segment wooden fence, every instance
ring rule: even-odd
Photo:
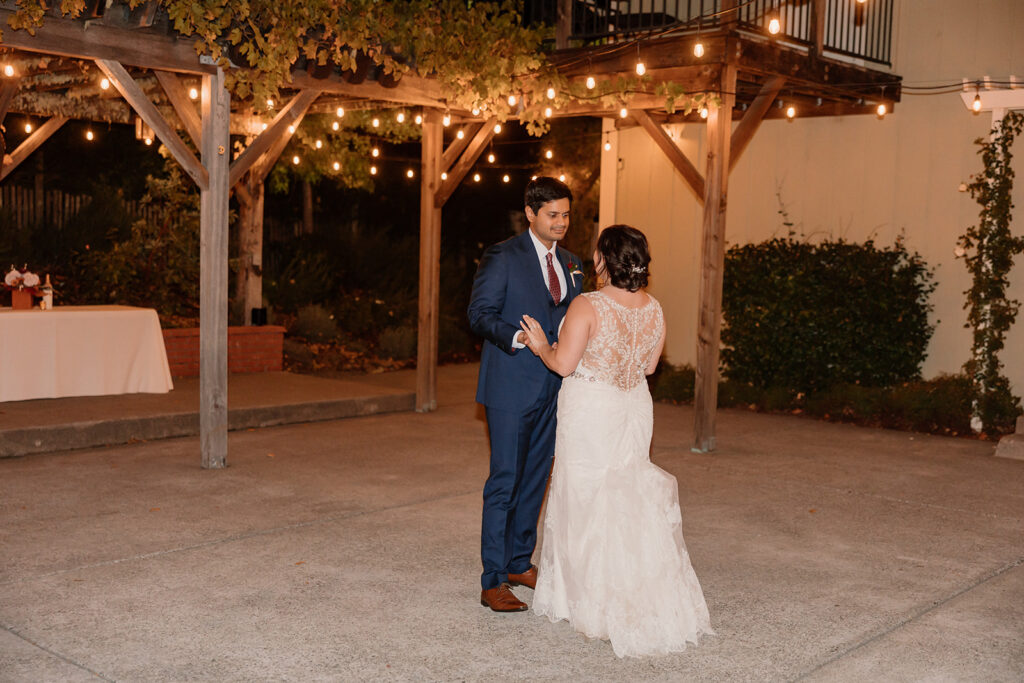
[[[92,202],[92,196],[83,194],[68,194],[58,190],[45,190],[38,194],[34,188],[14,185],[0,186],[0,210],[6,217],[9,226],[21,231],[37,226],[43,226],[53,229],[63,229],[78,213]],[[157,211],[134,200],[121,200],[127,214],[134,220],[145,218],[151,220],[156,220]]]

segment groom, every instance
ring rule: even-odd
[[[511,592],[510,585],[535,586],[537,570],[530,562],[536,543],[538,518],[554,453],[557,394],[562,380],[527,349],[520,322],[525,313],[542,323],[550,342],[555,342],[559,325],[572,299],[581,292],[582,282],[578,258],[556,245],[567,232],[572,195],[567,185],[552,177],[536,177],[525,190],[525,211],[530,230],[486,249],[474,280],[468,314],[471,329],[484,338],[476,400],[485,406],[490,440],[490,474],[484,487],[481,550],[483,568],[481,603],[498,612],[522,611],[528,607]]]

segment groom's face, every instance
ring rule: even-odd
[[[552,244],[564,238],[569,224],[569,216],[571,204],[569,198],[561,198],[544,203],[536,213],[528,206],[524,209],[531,228],[538,239],[550,249]]]

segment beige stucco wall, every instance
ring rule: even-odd
[[[957,93],[926,97],[905,95],[894,113],[880,120],[874,115],[764,122],[729,178],[726,234],[729,245],[752,242],[786,234],[779,211],[784,207],[797,232],[813,240],[829,237],[861,242],[869,238],[888,246],[899,234],[936,269],[937,288],[932,297],[936,329],[923,370],[926,377],[958,371],[970,353],[970,338],[963,303],[969,280],[964,264],[953,256],[957,238],[977,218],[979,206],[957,187],[981,166],[973,140],[988,134],[992,116],[970,114]],[[616,134],[602,173],[602,223],[625,222],[643,229],[649,236],[653,255],[651,291],[664,304],[668,326],[667,357],[673,363],[695,363],[701,208],[690,189],[643,130],[635,127]],[[1024,0],[896,0],[893,70],[908,84],[929,85],[990,76],[995,79],[1024,78]],[[1012,330],[1002,357],[1016,393],[1024,393],[1024,315]],[[704,154],[704,125],[671,127],[683,151],[702,169]],[[1024,142],[1016,143],[1015,232],[1024,235]],[[1024,301],[1024,260],[1022,256],[1011,275],[1011,296]]]

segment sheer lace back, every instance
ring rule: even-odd
[[[599,381],[616,387],[624,391],[631,390],[645,379],[645,371],[664,330],[664,320],[661,307],[657,300],[649,295],[649,302],[644,306],[632,308],[621,305],[610,297],[598,291],[583,294],[595,309],[598,322],[598,329],[589,342],[579,365],[571,376],[593,381]]]

